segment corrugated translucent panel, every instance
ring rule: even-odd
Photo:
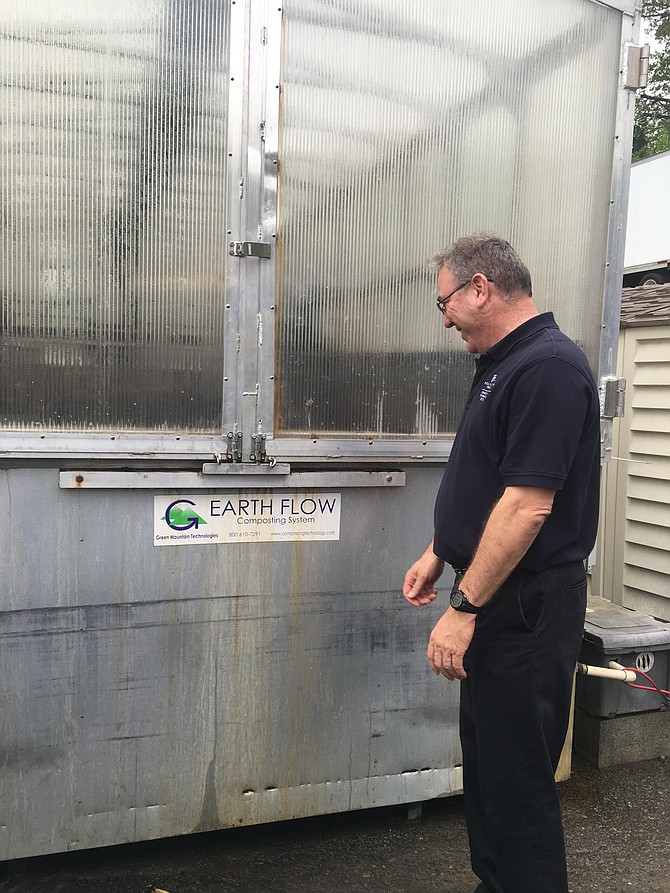
[[[0,272],[3,306],[0,336],[0,424],[3,428],[69,430],[129,429],[207,431],[219,429],[221,416],[225,242],[226,54],[228,5],[217,0],[107,0],[93,3],[61,0],[3,0],[0,42],[0,170],[4,210],[0,226],[3,260]]]
[[[620,13],[587,0],[470,0],[466,3],[426,0],[285,0],[280,215],[283,254],[279,285],[280,328],[278,341],[279,427],[282,433],[311,433],[439,436],[455,429],[473,367],[457,333],[444,331],[435,306],[435,285],[425,260],[460,235],[479,230],[499,232],[516,246],[532,271],[538,306],[555,311],[559,324],[597,360],[619,59]]]

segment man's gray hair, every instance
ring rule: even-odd
[[[467,282],[476,273],[482,273],[496,284],[504,300],[520,292],[532,296],[532,286],[530,272],[510,243],[495,235],[482,233],[461,237],[450,246],[437,253],[429,262],[430,270],[438,273],[446,265],[458,282]]]

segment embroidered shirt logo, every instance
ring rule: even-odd
[[[480,402],[484,402],[493,389],[497,381],[497,374],[494,374],[490,380],[486,380],[480,392],[479,397]]]

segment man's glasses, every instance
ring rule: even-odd
[[[440,315],[444,315],[444,311],[447,304],[453,295],[457,292],[462,289],[470,283],[471,279],[460,284],[450,293],[446,296],[437,298],[436,303],[437,308],[440,313]]]
[[[437,298],[436,305],[440,315],[444,315],[444,311],[447,304],[453,295],[460,290],[471,283],[472,277],[470,279],[460,284],[450,293],[446,296]],[[486,278],[488,282],[494,283],[494,280],[487,276]]]

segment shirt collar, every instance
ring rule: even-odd
[[[529,319],[520,325],[490,348],[488,352],[482,356],[482,359],[499,360],[508,354],[512,348],[525,339],[547,328],[558,328],[552,312],[544,312]]]

